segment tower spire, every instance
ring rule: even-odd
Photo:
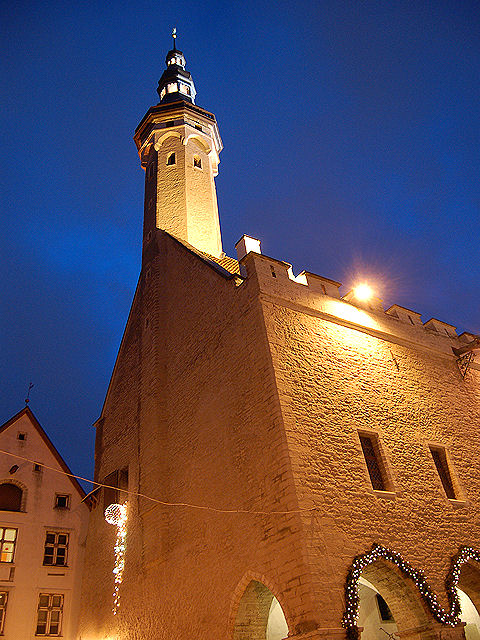
[[[152,243],[156,229],[161,229],[201,251],[217,258],[223,255],[216,193],[214,179],[218,172],[219,155],[223,147],[214,114],[194,104],[195,89],[191,75],[185,68],[185,59],[182,52],[176,48],[176,28],[172,32],[173,47],[166,55],[166,67],[159,81],[158,92],[161,101],[149,110],[135,131],[135,140],[146,175],[145,181],[144,232],[143,255],[144,261],[149,260],[154,247]]]
[[[176,28],[172,28],[172,49],[167,53],[165,61],[167,66],[161,76],[157,90],[160,98],[160,104],[174,102],[181,100],[194,103],[196,92],[193,80],[191,75],[185,68],[186,61],[182,52],[176,48],[176,41],[177,35]]]

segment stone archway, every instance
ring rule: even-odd
[[[283,611],[278,601],[270,590],[262,583],[256,580],[251,580],[245,589],[239,603],[234,626],[233,640],[281,640],[288,635],[288,628]]]
[[[421,598],[416,585],[402,574],[398,568],[384,560],[380,559],[364,568],[361,575],[387,603],[399,634],[407,633],[411,630],[430,626],[432,618]],[[376,640],[376,638],[370,638],[362,635],[362,640]]]
[[[477,563],[470,560],[462,566],[459,577],[457,588],[462,609],[461,619],[466,622],[465,633],[467,640],[480,640],[480,569]]]

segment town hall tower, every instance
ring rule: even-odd
[[[358,289],[341,295],[339,282],[307,271],[295,273],[289,263],[262,254],[259,241],[244,235],[238,243],[236,259],[223,254],[214,181],[222,145],[214,115],[195,104],[195,87],[175,40],[159,83],[159,103],[150,108],[135,131],[135,140],[145,172],[145,192],[142,270],[103,407],[96,426],[94,507],[90,516],[79,640],[324,640],[380,640],[393,633],[402,640],[478,640],[480,600],[480,393],[479,338],[436,318],[423,322],[420,313],[395,305],[385,309],[377,296],[365,297]]]

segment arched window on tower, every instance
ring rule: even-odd
[[[167,165],[170,166],[175,165],[176,163],[176,157],[175,153],[170,153],[167,158]]]
[[[14,484],[10,483],[2,483],[0,486],[0,510],[13,511],[21,511],[23,492],[21,488]]]
[[[201,159],[199,156],[195,155],[194,158],[194,167],[201,169],[202,168],[202,164]]]

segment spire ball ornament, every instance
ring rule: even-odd
[[[105,519],[107,523],[114,525],[118,525],[121,520],[123,516],[124,509],[124,505],[116,504],[111,504],[106,508],[105,513]]]

